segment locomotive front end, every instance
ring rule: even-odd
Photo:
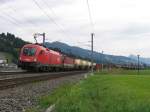
[[[28,44],[30,45],[26,45],[22,48],[19,59],[19,67],[21,67],[23,69],[28,69],[26,70],[34,68],[37,66],[37,58],[36,54],[38,49],[37,48],[36,46],[32,45]]]

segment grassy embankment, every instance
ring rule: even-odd
[[[140,75],[137,75],[137,71],[129,70],[114,70],[110,72],[97,73],[93,76],[88,77],[87,79],[83,80],[76,84],[64,85],[64,86],[57,89],[51,94],[47,96],[41,97],[39,101],[40,108],[46,108],[52,104],[56,104],[55,109],[56,112],[150,112],[150,70],[144,70],[140,72]],[[36,108],[31,111],[39,111]]]
[[[8,63],[11,63],[13,59],[14,58],[12,54],[4,52],[0,52],[0,60],[1,58],[4,59],[8,59]]]

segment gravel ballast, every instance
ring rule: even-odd
[[[82,79],[83,79],[85,74],[79,74],[81,75],[76,75],[64,77],[59,78],[51,80],[44,81],[32,83],[23,85],[13,88],[12,88],[5,90],[0,90],[0,112],[25,112],[25,109],[30,108],[37,105],[38,102],[37,101],[38,97],[49,94],[52,90],[65,83],[74,82],[78,81]]]

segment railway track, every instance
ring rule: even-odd
[[[78,75],[83,73],[87,73],[87,71],[73,71],[69,72],[58,72],[54,73],[56,72],[52,73],[37,73],[37,75],[29,74],[31,75],[20,77],[8,78],[0,79],[0,90],[2,90],[15,87],[19,85],[21,85],[34,82],[37,81],[50,80],[62,77],[73,75]]]
[[[4,72],[0,72],[0,76],[7,75],[11,75],[24,74],[32,73],[34,72],[21,71],[18,72],[12,71],[7,72],[9,71],[2,71]]]
[[[17,75],[28,74],[26,75],[31,74],[38,74],[51,73],[49,74],[54,73],[64,73],[62,71],[58,72],[53,72],[55,71],[49,72],[37,72],[27,71],[15,72],[16,71],[13,72],[9,71],[11,72],[4,71],[6,72],[0,72],[0,76],[5,76],[9,75],[7,76],[11,75],[9,76],[13,75]],[[76,71],[75,70],[75,72],[76,72]]]
[[[17,72],[13,71],[14,72],[10,71],[9,72],[5,71],[2,71],[4,72],[0,72],[0,76],[14,75],[18,75],[27,74],[37,74],[42,73],[40,74],[47,73],[55,73],[53,72],[37,72],[25,71],[21,71]]]

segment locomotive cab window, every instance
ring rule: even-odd
[[[34,48],[24,48],[23,51],[23,55],[32,56],[34,56],[36,51],[36,49]]]

